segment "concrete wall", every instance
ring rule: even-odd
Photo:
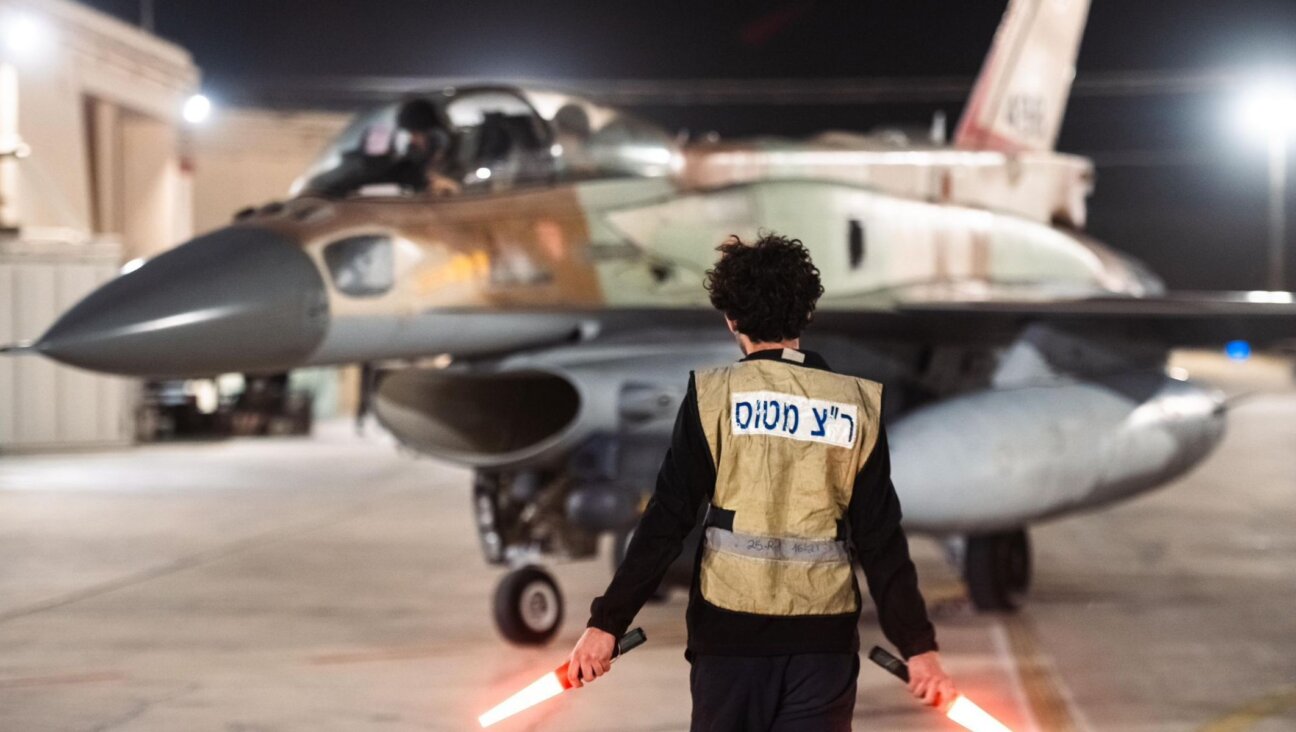
[[[30,150],[24,159],[0,158],[0,223],[18,230],[0,235],[0,344],[37,337],[63,312],[99,284],[116,275],[123,260],[159,252],[190,236],[193,211],[188,166],[182,157],[180,112],[185,99],[198,88],[198,71],[186,50],[69,0],[0,0],[0,31],[21,27],[26,48],[0,47],[0,148]],[[0,450],[82,447],[129,442],[132,432],[136,388],[133,382],[77,371],[35,356],[0,358]]]
[[[70,0],[0,0],[0,32],[15,24],[29,24],[31,43],[23,53],[9,53],[0,44],[0,149],[21,142],[31,153],[21,161],[0,162],[0,224],[18,224],[19,235],[0,239],[0,344],[37,337],[79,298],[116,273],[124,261],[157,254],[193,236],[226,223],[236,210],[285,197],[290,185],[348,120],[346,114],[217,109],[204,125],[192,127],[181,121],[183,102],[199,88],[199,73],[188,51]],[[0,450],[71,447],[120,443],[129,440],[137,390],[134,383],[72,370],[36,356],[0,359]]]
[[[27,23],[35,30],[28,51],[6,55],[18,74],[18,94],[0,97],[0,117],[16,104],[18,135],[30,150],[30,156],[18,162],[18,189],[15,193],[18,222],[25,227],[59,228],[120,239],[125,258],[160,252],[190,234],[192,225],[188,183],[179,143],[182,123],[179,116],[184,100],[198,88],[198,71],[187,51],[122,22],[67,0],[0,0],[0,24]]]
[[[115,445],[129,443],[133,434],[133,381],[103,376],[57,364],[34,354],[0,359],[0,451]],[[36,338],[58,316],[94,288],[118,274],[121,247],[109,242],[78,242],[0,239],[0,342],[8,343]]]
[[[319,112],[286,112],[252,109],[218,109],[207,123],[193,130],[190,137],[194,169],[194,228],[196,232],[207,231],[228,223],[234,213],[246,207],[284,199],[292,182],[303,172],[325,146],[345,125],[351,115]]]

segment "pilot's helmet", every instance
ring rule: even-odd
[[[410,131],[425,131],[431,129],[444,127],[440,113],[436,105],[424,99],[413,99],[404,103],[400,108],[397,115],[397,124],[399,128]]]
[[[452,143],[452,138],[440,110],[435,104],[423,99],[412,99],[402,105],[397,114],[397,127],[407,133],[421,133],[424,139],[425,153],[436,157],[448,151]]]

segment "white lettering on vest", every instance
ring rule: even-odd
[[[835,402],[769,391],[735,393],[731,394],[731,425],[733,435],[768,435],[812,442],[819,442],[846,448],[854,446],[858,428],[857,409],[856,405]]]

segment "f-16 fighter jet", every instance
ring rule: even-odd
[[[1148,492],[1193,468],[1220,442],[1226,406],[1215,389],[1166,375],[1169,348],[1247,339],[1261,346],[1296,334],[1296,308],[1285,293],[1197,296],[1170,295],[1145,267],[1083,233],[1094,169],[1086,159],[1054,151],[1089,5],[1085,0],[1012,0],[950,146],[834,132],[803,140],[769,138],[688,143],[641,119],[574,96],[536,89],[479,85],[415,95],[359,116],[297,184],[290,199],[242,214],[233,224],[183,244],[107,284],[66,313],[30,348],[62,362],[97,371],[150,377],[281,371],[303,366],[373,362],[382,366],[373,408],[381,421],[407,447],[476,470],[471,510],[488,563],[510,567],[495,596],[495,619],[505,637],[523,644],[552,639],[563,618],[563,596],[543,560],[595,557],[598,536],[612,532],[624,543],[651,489],[690,369],[731,362],[738,356],[706,299],[702,278],[723,238],[771,230],[803,239],[821,269],[826,291],[805,342],[841,371],[884,383],[894,479],[904,506],[906,528],[946,541],[978,609],[1016,607],[1031,581],[1027,526]],[[687,583],[689,551],[665,587]]]

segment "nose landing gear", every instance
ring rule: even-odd
[[[564,500],[568,492],[567,481],[537,472],[501,472],[477,471],[473,499],[475,519],[484,555],[490,564],[510,566],[511,570],[499,581],[493,600],[492,613],[500,633],[509,641],[521,645],[542,645],[552,640],[560,629],[564,615],[564,597],[553,575],[536,563],[541,557],[582,558],[595,554],[597,536],[572,525],[563,512]]]

